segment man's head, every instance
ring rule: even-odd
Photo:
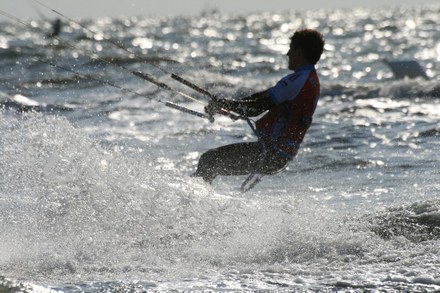
[[[315,30],[309,29],[303,29],[295,32],[291,39],[290,48],[287,54],[289,57],[289,69],[293,70],[306,63],[311,64],[316,64],[319,60],[323,51],[325,41],[322,34]]]

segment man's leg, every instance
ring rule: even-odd
[[[228,176],[246,175],[255,172],[267,175],[273,174],[285,168],[290,160],[272,152],[263,153],[262,144],[259,142],[251,142],[247,143],[240,143],[228,145],[207,151],[201,157],[196,171],[193,176],[201,177],[206,181],[210,183],[219,175]]]
[[[262,157],[264,157],[261,162],[261,163],[254,171],[261,174],[268,175],[272,175],[281,171],[286,168],[289,163],[289,162],[293,159],[282,156],[279,154],[273,151],[269,151]]]
[[[218,175],[228,176],[235,175],[245,175],[251,173],[257,165],[261,154],[261,146],[260,142],[250,142],[248,143],[240,143],[227,145],[205,152],[201,157],[198,164],[197,171],[192,175],[195,176],[201,177],[206,181],[210,183]]]

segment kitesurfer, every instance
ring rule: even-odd
[[[62,26],[62,23],[60,19],[58,17],[52,24],[52,32],[47,36],[51,38],[56,37],[60,34]]]
[[[273,174],[283,170],[296,155],[306,133],[312,122],[312,117],[317,105],[320,93],[320,83],[315,67],[323,52],[324,44],[324,38],[320,32],[310,29],[303,29],[295,32],[290,41],[290,48],[287,54],[289,62],[288,68],[294,72],[284,77],[271,88],[237,100],[225,99],[211,99],[204,111],[209,115],[213,115],[223,110],[232,111],[246,117],[254,117],[266,112],[255,124],[255,129],[259,139],[254,142],[244,142],[232,144],[209,150],[202,155],[199,161],[197,169],[193,176],[202,177],[205,181],[210,183],[219,175],[225,176],[244,175],[255,173],[266,175]]]

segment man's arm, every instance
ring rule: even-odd
[[[211,100],[205,110],[208,114],[212,115],[219,112],[222,108],[223,109],[234,112],[244,116],[249,117],[257,116],[266,111],[270,109],[275,105],[268,93],[268,91],[266,90],[238,100],[219,99],[215,100]]]

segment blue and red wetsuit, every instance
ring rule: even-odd
[[[205,181],[210,182],[218,175],[243,175],[257,172],[261,174],[273,174],[283,169],[296,154],[311,123],[313,114],[316,108],[319,97],[320,89],[319,80],[314,65],[304,65],[291,74],[284,77],[273,87],[265,91],[240,100],[233,100],[219,99],[216,103],[216,107],[233,111],[245,116],[255,117],[266,111],[268,112],[256,122],[256,128],[259,138],[258,142],[244,142],[227,145],[206,151],[201,157],[196,172],[192,175],[203,177]]]
[[[267,146],[275,151],[280,155],[285,156],[291,159],[295,156],[312,121],[312,117],[316,108],[318,102],[320,91],[320,83],[314,65],[305,65],[295,71],[295,73],[288,75],[283,78],[273,87],[268,90],[268,93],[271,98],[274,105],[263,117],[256,122],[256,127],[260,138]]]

